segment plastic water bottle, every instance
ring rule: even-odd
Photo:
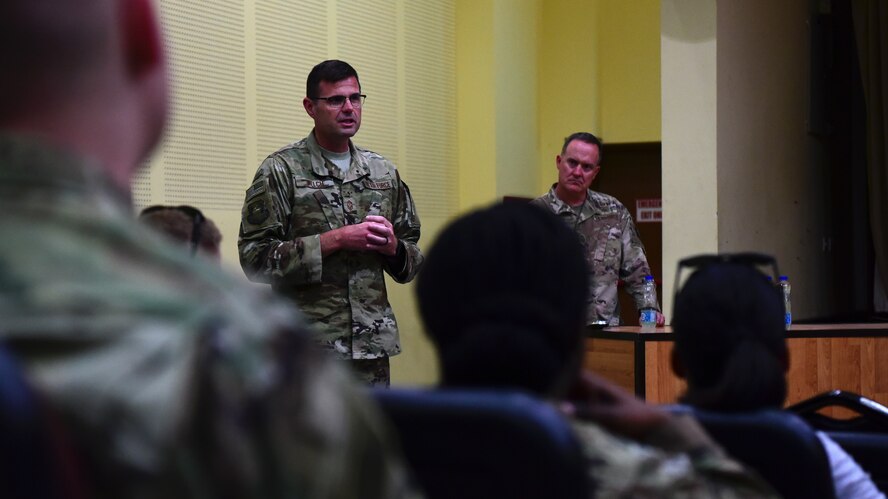
[[[788,276],[782,275],[779,278],[779,285],[781,289],[785,311],[785,316],[784,320],[786,329],[789,330],[792,322],[791,305],[791,286],[788,279]]]
[[[647,275],[642,287],[643,301],[643,305],[641,309],[641,321],[642,331],[653,331],[656,326],[657,318],[657,308],[656,291],[654,279],[651,275]]]

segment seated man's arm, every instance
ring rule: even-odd
[[[716,497],[749,498],[778,497],[771,487],[757,476],[726,455],[692,417],[676,417],[642,401],[608,381],[584,371],[566,407],[569,414],[581,421],[590,421],[599,425],[575,425],[591,462],[607,463],[592,469],[601,497]],[[602,431],[601,426],[610,432]]]

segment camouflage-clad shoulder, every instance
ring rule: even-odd
[[[692,499],[717,497],[731,499],[774,498],[778,497],[766,483],[715,447],[701,448],[693,452],[671,452],[616,436],[592,422],[575,420],[573,426],[582,444],[589,467],[589,475],[595,486],[594,498],[599,499],[613,499],[631,497],[671,497]]]
[[[553,213],[558,213],[559,209],[559,204],[563,204],[554,193],[554,185],[548,192],[532,200],[530,204]]]
[[[591,190],[587,190],[587,204],[591,206],[593,211],[600,214],[609,213],[623,213],[627,214],[629,213],[625,206],[616,198],[607,194]]]
[[[378,160],[386,162],[390,165],[392,169],[395,169],[395,165],[382,155],[374,151],[369,150],[353,144],[354,149],[363,157],[367,160]]]
[[[587,307],[587,323],[605,321],[610,325],[620,325],[618,281],[623,279],[627,285],[627,290],[633,297],[638,307],[642,302],[641,284],[645,276],[650,272],[644,251],[628,209],[615,197],[588,189],[585,201],[578,212],[557,197],[554,186],[546,194],[532,201],[534,205],[543,207],[557,216],[576,232],[584,249],[590,274],[589,303]]]
[[[354,149],[373,178],[392,177],[397,177],[399,180],[399,174],[397,170],[397,166],[391,161],[382,155],[376,152],[362,148],[354,144]]]
[[[269,157],[286,155],[290,154],[297,155],[306,155],[310,154],[310,151],[307,138],[303,138],[299,140],[283,146],[276,151],[269,155]]]
[[[100,469],[109,471],[95,497],[177,497],[193,495],[255,497],[269,490],[290,490],[295,496],[310,497],[314,491],[329,490],[332,497],[402,497],[407,494],[401,466],[386,440],[387,435],[363,396],[352,388],[344,371],[314,349],[301,314],[269,293],[247,287],[212,264],[196,260],[133,221],[130,210],[108,182],[91,182],[97,173],[65,156],[21,164],[27,154],[4,155],[0,146],[0,184],[10,195],[0,197],[0,314],[4,319],[0,332],[27,366],[28,375],[71,427],[82,428],[87,450]],[[376,475],[363,474],[362,456],[379,453],[393,458],[375,460]],[[47,175],[27,178],[9,172],[29,171]],[[269,442],[273,442],[275,459],[266,459]],[[145,480],[122,479],[138,475]]]

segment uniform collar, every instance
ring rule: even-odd
[[[547,195],[548,200],[553,209],[556,214],[566,213],[564,212],[576,213],[575,208],[559,198],[555,191],[557,184],[553,184]],[[581,213],[587,212],[590,208],[590,201],[592,194],[592,190],[587,190],[585,199],[582,205]]]
[[[349,150],[351,157],[351,163],[349,169],[344,178],[338,168],[331,168],[330,165],[323,155],[321,146],[317,142],[314,133],[314,129],[306,139],[311,157],[311,166],[314,173],[319,176],[332,177],[344,182],[350,182],[369,175],[369,171],[366,159],[360,154],[360,150],[349,140]]]
[[[73,193],[81,193],[86,197],[106,200],[132,212],[132,203],[131,194],[117,186],[101,167],[97,164],[63,149],[41,140],[26,136],[0,133],[0,189],[10,189],[12,195],[16,192],[37,191]]]

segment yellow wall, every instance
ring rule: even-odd
[[[497,198],[507,195],[533,197],[537,195],[537,143],[538,127],[537,112],[538,84],[537,80],[538,26],[540,4],[539,0],[498,0],[495,5],[495,38],[496,100]]]
[[[660,0],[602,0],[600,10],[598,57],[599,61],[600,114],[601,118],[600,134],[606,143],[615,143],[661,141],[660,70]]]
[[[720,4],[718,15],[718,120],[718,239],[720,252],[756,250],[777,257],[781,272],[789,276],[793,286],[793,313],[796,318],[824,317],[834,308],[829,298],[832,256],[823,250],[822,239],[831,233],[826,169],[821,158],[825,157],[820,139],[807,133],[809,30],[807,23],[810,2],[806,0],[784,0],[779,2],[749,0]],[[760,16],[765,8],[769,15]]]
[[[553,160],[560,150],[564,137],[576,131],[589,131],[600,136],[608,143],[660,141],[661,137],[660,72],[660,9],[658,0],[594,0],[548,0],[542,3],[540,18],[539,67],[539,149],[538,192],[545,192],[557,178]]]
[[[662,28],[664,269],[674,269],[679,258],[698,253],[756,251],[775,255],[782,271],[793,280],[793,314],[797,317],[828,316],[833,306],[829,303],[830,260],[820,245],[829,232],[824,169],[815,138],[806,134],[808,33],[806,25],[809,4],[806,0],[726,2],[716,5],[709,0],[663,0],[662,5]],[[673,272],[665,272],[664,289],[672,289]],[[671,294],[663,298],[667,312],[671,307]]]
[[[459,211],[463,212],[492,203],[507,195],[537,196],[537,142],[538,128],[537,109],[538,89],[537,72],[538,32],[540,0],[457,0],[457,103],[459,149]]]
[[[687,255],[718,252],[718,214],[716,71],[716,8],[712,0],[663,0],[661,8],[662,26],[662,131],[663,265],[663,290],[673,290],[674,270],[678,261]],[[672,292],[665,292],[662,301],[669,321],[672,308]]]
[[[459,210],[463,211],[490,203],[496,196],[496,82],[494,63],[495,53],[494,5],[492,1],[456,0],[457,89],[457,119],[459,186]]]
[[[539,125],[538,194],[545,193],[556,179],[554,160],[560,150],[564,137],[579,130],[597,132],[601,126],[600,119],[598,67],[598,45],[599,1],[573,0],[550,0],[543,3],[540,26],[539,75]]]

